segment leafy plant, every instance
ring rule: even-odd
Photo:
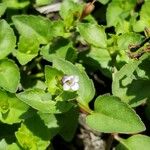
[[[52,16],[40,14],[33,9],[45,5],[52,4],[53,0],[37,0],[33,1],[27,0],[22,1],[16,0],[2,0],[0,4],[0,14],[1,18],[0,23],[0,130],[4,132],[0,135],[0,149],[17,150],[25,149],[38,150],[44,150],[53,145],[52,139],[59,135],[66,141],[71,141],[74,137],[78,124],[78,119],[81,112],[86,114],[86,125],[92,129],[104,133],[109,133],[112,140],[114,139],[118,141],[117,150],[136,150],[141,149],[148,150],[150,146],[150,136],[147,134],[149,130],[146,122],[150,117],[149,104],[150,96],[149,92],[150,86],[150,71],[149,67],[150,61],[150,40],[149,1],[123,0],[118,1],[114,0],[103,0],[93,1],[88,3],[84,2],[80,3],[75,0],[62,0],[59,12]],[[103,91],[102,94],[98,91],[102,87],[101,80],[94,78],[95,72],[100,72],[103,77],[107,80],[111,80],[112,84],[111,89],[107,92]],[[100,24],[97,17],[93,12],[93,16],[89,13],[94,9],[94,4],[101,4],[103,9],[97,10],[99,14],[103,14],[99,17],[105,21]],[[128,134],[128,139],[124,138],[124,134]],[[115,145],[108,145],[108,149]],[[107,142],[111,144],[112,141]]]

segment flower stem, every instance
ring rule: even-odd
[[[80,103],[78,103],[79,107],[80,107],[80,111],[88,115],[88,114],[92,114],[93,111],[87,106],[84,105]]]

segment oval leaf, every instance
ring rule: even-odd
[[[0,17],[4,14],[7,7],[6,6],[4,3],[0,3]]]
[[[5,57],[13,51],[16,45],[16,38],[13,31],[10,27],[8,23],[4,20],[1,20],[0,23],[0,59],[4,58]]]
[[[77,92],[79,96],[78,95],[77,101],[82,105],[88,107],[88,104],[92,99],[94,97],[95,91],[93,83],[88,77],[86,73],[85,73],[83,69],[82,71],[77,68],[79,67],[77,67],[71,63],[62,59],[55,59],[53,62],[53,66],[64,73],[64,74],[69,75],[77,75],[79,78],[79,87],[80,87],[78,91]]]
[[[0,99],[1,97],[0,104],[0,120],[5,123],[10,124],[21,122],[22,119],[19,117],[28,110],[29,106],[24,103],[21,101],[13,94],[0,90]]]
[[[29,0],[25,0],[21,1],[17,0],[3,0],[3,1],[8,8],[15,9],[21,9],[28,6],[30,4]]]
[[[31,35],[36,37],[38,40],[40,44],[47,44],[51,38],[51,32],[50,30],[51,24],[50,20],[43,17],[30,15],[19,15],[17,16],[13,16],[12,18],[13,22],[15,25],[15,26],[20,34],[26,37],[30,37]]]
[[[20,80],[20,73],[18,68],[16,64],[12,61],[6,59],[4,60],[0,60],[0,87],[1,87],[10,92],[15,93],[18,87]]]
[[[106,43],[107,41],[105,32],[103,27],[96,24],[84,23],[80,23],[79,25],[78,23],[78,28],[81,35],[88,43],[93,45],[97,47],[105,48],[107,47],[107,43]]]
[[[122,138],[118,141],[121,143],[117,146],[117,150],[140,150],[144,149],[145,150],[149,150],[150,148],[150,137],[143,135],[137,134],[139,135],[134,135],[127,139],[122,139]]]
[[[70,103],[68,103],[64,101],[59,101],[57,102],[52,100],[51,95],[48,93],[44,93],[46,92],[40,89],[32,89],[30,90],[29,90],[22,92],[18,94],[17,95],[18,98],[35,109],[36,109],[44,113],[60,113],[68,111],[72,106],[72,104]]]
[[[95,107],[94,112],[86,118],[87,123],[91,128],[101,132],[110,133],[135,133],[140,132],[145,130],[145,126],[144,125],[138,116],[126,103],[122,102],[119,98],[112,96],[101,96],[97,98],[94,105]]]

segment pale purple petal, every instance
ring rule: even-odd
[[[62,82],[65,83],[68,81],[73,79],[73,78],[72,74],[71,76],[67,76],[67,75],[63,77]]]

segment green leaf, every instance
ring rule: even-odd
[[[60,123],[59,123],[57,118],[56,115],[48,113],[46,113],[38,112],[38,114],[40,118],[44,124],[48,129],[48,133],[50,137],[50,139],[54,137],[60,130],[60,125],[61,127]]]
[[[37,54],[39,49],[39,43],[37,37],[32,34],[32,35],[29,36],[31,37],[21,36],[20,35],[18,46],[18,50],[23,53],[30,54]]]
[[[15,93],[17,90],[20,80],[20,73],[18,67],[14,62],[10,60],[4,59],[5,60],[0,60],[0,87],[1,87],[10,92]]]
[[[0,17],[4,14],[7,7],[6,6],[4,3],[0,3]]]
[[[63,18],[64,22],[64,23],[66,26],[67,27],[71,27],[73,24],[75,20],[79,18],[82,12],[82,8],[83,9],[81,4],[77,3],[77,1],[75,0],[64,0],[61,5],[60,13],[59,11],[61,17]]]
[[[38,89],[36,88],[46,90],[47,88],[47,87],[44,81],[42,81],[40,77],[44,77],[44,73],[43,72],[41,73],[34,74],[30,76],[29,76],[26,74],[28,73],[23,71],[21,74],[21,85],[23,89],[27,89],[32,88]]]
[[[39,54],[33,54],[23,53],[17,50],[16,49],[13,53],[14,56],[17,57],[18,60],[21,65],[24,65],[28,63],[29,62]]]
[[[8,145],[8,150],[21,150],[20,146],[18,144],[14,143]]]
[[[150,79],[149,81],[150,75],[150,70],[149,72],[147,66],[150,62],[150,58],[148,54],[146,54],[138,60],[132,60],[127,64],[122,67],[119,71],[114,74],[114,77],[112,85],[112,91],[113,95],[120,97],[122,101],[123,101],[130,104],[132,106],[137,106],[144,102],[144,101],[150,97],[149,89],[150,87]]]
[[[139,20],[134,23],[133,24],[133,29],[135,32],[139,32],[144,31],[145,26],[146,27],[149,27],[150,25],[149,21],[150,23],[150,17],[149,19],[150,12],[149,8],[150,6],[150,2],[149,1],[145,1],[143,5],[142,6],[140,13],[140,20]]]
[[[4,20],[1,20],[0,23],[0,32],[1,30],[0,35],[0,59],[4,58],[5,57],[9,54],[15,49],[16,43],[16,38],[13,31],[10,27],[8,23]]]
[[[35,114],[35,115],[25,120],[25,122],[21,124],[21,126],[17,132],[15,134],[17,139],[19,143],[23,149],[27,149],[38,150],[36,149],[45,150],[47,148],[50,143],[50,141],[53,137],[58,131],[57,128],[48,128],[37,114]]]
[[[57,117],[53,114],[47,113],[43,113],[39,111],[37,113],[40,117],[42,121],[43,119],[45,126],[46,126],[50,129],[51,127],[52,131],[54,129],[58,129],[59,132],[59,128],[60,126],[58,122]]]
[[[10,124],[21,122],[22,119],[21,119],[21,115],[27,111],[29,107],[24,103],[19,100],[14,94],[9,93],[5,91],[0,90],[0,95],[1,99],[0,104],[0,120],[5,123]]]
[[[145,130],[145,126],[144,125],[138,116],[127,104],[123,102],[117,97],[112,96],[108,96],[104,95],[105,96],[99,96],[96,100],[94,106],[94,110],[92,114],[88,116],[87,115],[86,121],[89,126],[93,129],[101,132],[110,133],[135,133],[140,132]]]
[[[73,12],[77,11],[78,8],[76,8],[80,6],[74,1],[76,0],[64,0],[61,6],[60,14],[63,19],[64,19],[68,16],[66,15],[69,15],[69,13],[75,13]]]
[[[50,143],[48,140],[41,140],[43,139],[33,134],[32,131],[31,131],[23,124],[22,124],[18,131],[17,133],[16,131],[16,137],[19,143],[23,149],[34,149],[32,150],[39,149],[46,149],[47,147]],[[33,122],[32,120],[32,123],[36,125],[35,123],[40,123],[38,122]],[[40,127],[38,131],[37,129],[37,132],[41,131],[42,127],[41,130]]]
[[[116,34],[118,35],[122,33],[125,34],[123,33],[127,33],[131,31],[131,25],[129,21],[123,20],[119,22],[118,23],[115,28]]]
[[[98,0],[99,2],[103,4],[106,4],[110,1],[108,0]]]
[[[122,35],[118,37],[117,42],[119,50],[128,50],[129,45],[140,44],[140,43],[142,40],[142,36],[140,34],[132,32],[127,33],[123,34]]]
[[[59,134],[65,139],[63,140],[70,141],[73,139],[73,138],[78,125],[78,123],[79,111],[77,107],[72,107],[69,111],[63,114],[57,115],[58,122],[60,125],[61,130],[60,130]],[[68,124],[69,121],[69,126]]]
[[[55,59],[53,62],[53,67],[54,67],[63,72],[64,74],[69,75],[77,75],[79,78],[79,90],[77,92],[78,96],[77,101],[82,105],[88,108],[88,104],[92,99],[94,97],[95,91],[93,83],[88,77],[84,70],[81,71],[81,70],[71,63],[62,59]]]
[[[142,42],[142,38],[143,38],[140,34],[132,32],[127,32],[129,33],[125,33],[117,37],[117,43],[119,55],[118,54],[116,58],[117,64],[118,66],[119,62],[121,64],[122,62],[126,63],[124,62],[129,62],[130,58],[128,57],[127,53],[129,46],[129,45],[133,45],[140,44]]]
[[[121,5],[117,2],[114,2],[114,1],[110,3],[109,4],[107,8],[106,16],[107,24],[108,27],[113,26],[114,26],[120,21],[120,17],[119,17],[123,10],[122,9],[119,5]]]
[[[72,106],[72,104],[70,103],[68,103],[64,101],[53,101],[51,95],[40,89],[32,89],[25,91],[18,94],[17,95],[17,96],[20,100],[24,102],[35,109],[36,109],[44,113],[60,113],[68,111]]]
[[[43,5],[47,5],[53,2],[53,0],[36,0],[36,5],[39,6]]]
[[[60,58],[64,58],[65,60],[65,58],[69,60],[74,60],[76,56],[76,52],[74,48],[73,47],[72,42],[71,42],[67,39],[62,38],[58,38],[51,43],[41,48],[41,54],[44,58],[45,59],[51,62],[55,59]]]
[[[12,19],[15,26],[20,34],[25,37],[31,37],[36,36],[34,37],[38,40],[39,44],[46,44],[50,41],[52,37],[51,32],[51,26],[52,24],[50,20],[46,18],[40,16],[26,15],[19,15],[17,16],[13,16]]]
[[[75,90],[75,92],[69,91],[64,91],[56,97],[55,100],[60,101],[71,101],[76,100],[76,99],[78,95],[76,92]]]
[[[116,26],[118,23],[122,21],[130,15],[131,10],[133,10],[136,4],[136,0],[126,1],[127,0],[122,0],[118,1],[114,0],[110,3],[109,4],[107,8],[106,16],[107,24],[108,27],[112,26]]]
[[[35,57],[38,55],[39,47],[40,44],[36,36],[32,34],[32,35],[29,36],[31,37],[21,36],[20,36],[18,45],[18,49],[15,51],[13,53],[14,56],[17,57],[17,58],[21,65],[25,65],[26,64],[30,61]]]
[[[48,87],[48,91],[53,95],[56,95],[59,91],[60,93],[60,88],[59,84],[61,83],[61,78],[62,80],[63,73],[54,68],[50,67],[51,66],[46,66],[45,69],[45,75],[46,83]]]
[[[6,141],[3,139],[0,141],[0,149],[6,149],[7,145]]]
[[[90,44],[97,47],[105,48],[107,47],[107,43],[106,43],[107,41],[105,32],[103,27],[96,24],[86,23],[79,23],[78,26],[79,32],[84,39]]]
[[[8,144],[5,139],[2,139],[0,142],[0,149],[3,150],[20,150],[20,148],[16,143]]]
[[[120,138],[119,140],[120,144],[116,147],[116,150],[140,150],[144,148],[144,150],[149,150],[150,146],[150,137],[144,135],[136,134],[138,135],[134,135],[128,138],[129,139],[124,139]]]
[[[91,49],[87,55],[87,57],[89,57],[98,62],[99,65],[102,72],[105,74],[105,73],[109,75],[110,76],[111,76],[111,72],[110,68],[111,70],[109,63],[110,65],[111,57],[109,51],[106,49],[94,47],[92,45]],[[91,63],[90,61],[89,63]]]
[[[2,0],[5,4],[7,7],[14,9],[21,9],[29,5],[30,1],[29,3],[29,0],[25,0],[20,2],[19,0]]]
[[[51,30],[52,28],[51,34],[55,37],[63,37],[66,38],[64,37],[69,37],[70,35],[69,31],[68,34],[66,30],[65,28],[66,28],[63,20],[56,20],[58,21],[53,21],[52,23]]]

